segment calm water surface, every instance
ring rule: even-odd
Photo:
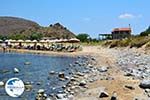
[[[50,56],[31,54],[27,54],[9,53],[0,53],[0,81],[6,81],[10,78],[14,77],[18,77],[19,78],[25,82],[32,82],[33,87],[32,91],[28,92],[24,92],[21,98],[12,98],[8,96],[7,95],[4,89],[5,88],[0,88],[0,100],[27,100],[34,100],[35,98],[36,93],[38,90],[39,89],[45,89],[48,94],[53,93],[60,91],[62,86],[68,82],[66,81],[60,81],[58,77],[58,75],[49,75],[49,73],[50,71],[63,72],[61,71],[65,72],[66,75],[70,76],[69,73],[77,69],[70,68],[69,65],[69,64],[74,62],[78,59],[77,58],[67,57],[54,56]],[[17,75],[13,72],[13,68],[17,67],[20,71]],[[24,63],[26,62],[31,62],[31,64],[29,65],[25,65]],[[56,89],[54,90],[51,88],[55,87]],[[7,72],[3,73],[4,69]],[[40,85],[36,84],[39,83],[40,83]]]

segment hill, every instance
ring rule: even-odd
[[[75,37],[75,34],[73,33],[65,27],[59,23],[57,23],[53,25],[52,24],[48,27],[40,27],[42,28],[38,29],[38,32],[43,34],[45,36],[43,37],[56,38],[71,38]]]
[[[20,33],[22,31],[29,30],[27,29],[39,28],[40,26],[36,23],[22,18],[10,17],[0,17],[0,35],[7,35],[5,36],[10,35],[16,33]]]
[[[22,18],[12,17],[0,17],[0,37],[3,37],[4,36],[8,38],[19,39],[15,37],[18,37],[22,39],[30,39],[30,36],[33,34],[38,34],[40,33],[42,37],[57,38],[70,38],[75,37],[74,33],[73,33],[70,31],[65,27],[59,23],[57,23],[53,25],[52,24],[48,27],[43,27],[38,24],[38,23],[28,20]]]

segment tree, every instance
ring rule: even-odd
[[[5,40],[9,38],[6,36],[0,35],[0,39],[3,40]]]
[[[40,33],[37,33],[35,32],[31,34],[30,37],[31,40],[39,40],[44,36]]]
[[[148,36],[149,33],[150,35],[150,25],[147,30],[143,32],[140,33],[140,36]]]
[[[88,34],[84,33],[83,34],[79,34],[75,37],[78,39],[82,42],[88,42],[90,37]]]
[[[9,35],[8,38],[10,39],[19,40],[20,39],[25,40],[26,39],[26,35],[24,34],[17,33],[15,34]]]
[[[142,32],[141,31],[140,36],[147,36],[149,34],[146,32]]]

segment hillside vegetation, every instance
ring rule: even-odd
[[[74,33],[73,33],[70,31],[65,27],[59,23],[57,23],[53,25],[51,23],[51,25],[47,27],[43,27],[38,24],[35,22],[21,18],[11,17],[0,17],[0,39],[9,39],[7,38],[14,39],[41,39],[42,37],[57,38],[71,38],[75,37]]]
[[[102,43],[103,46],[106,46],[111,48],[118,47],[132,47],[130,48],[135,47],[139,48],[145,45],[148,49],[150,46],[150,37],[148,36],[139,36],[137,37],[132,37],[127,39],[119,40],[109,40]]]

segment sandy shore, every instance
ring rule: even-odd
[[[121,49],[113,49],[103,48],[99,46],[85,46],[82,51],[75,52],[71,53],[54,52],[46,51],[41,51],[27,50],[17,49],[19,50],[13,49],[12,49],[9,51],[24,53],[32,53],[39,54],[63,56],[74,56],[85,55],[89,55],[95,57],[97,62],[96,67],[107,66],[109,67],[109,69],[107,73],[114,79],[112,80],[98,80],[92,83],[88,84],[88,90],[87,88],[85,92],[79,93],[75,96],[75,100],[110,100],[111,97],[114,92],[118,94],[117,95],[118,100],[134,100],[135,97],[144,98],[139,100],[147,100],[147,96],[144,94],[143,89],[142,90],[139,86],[140,80],[138,79],[134,79],[133,81],[132,77],[128,77],[124,76],[124,73],[120,68],[117,63],[116,63],[119,58],[117,57],[118,53],[118,52],[122,52]],[[109,96],[109,97],[101,99],[99,97],[100,89],[101,87],[105,87],[105,90],[108,92]],[[135,89],[132,90],[125,88],[125,85],[130,85],[134,86]],[[141,54],[144,53],[142,50],[132,49],[129,51],[140,52]],[[127,49],[129,48],[124,48]]]

